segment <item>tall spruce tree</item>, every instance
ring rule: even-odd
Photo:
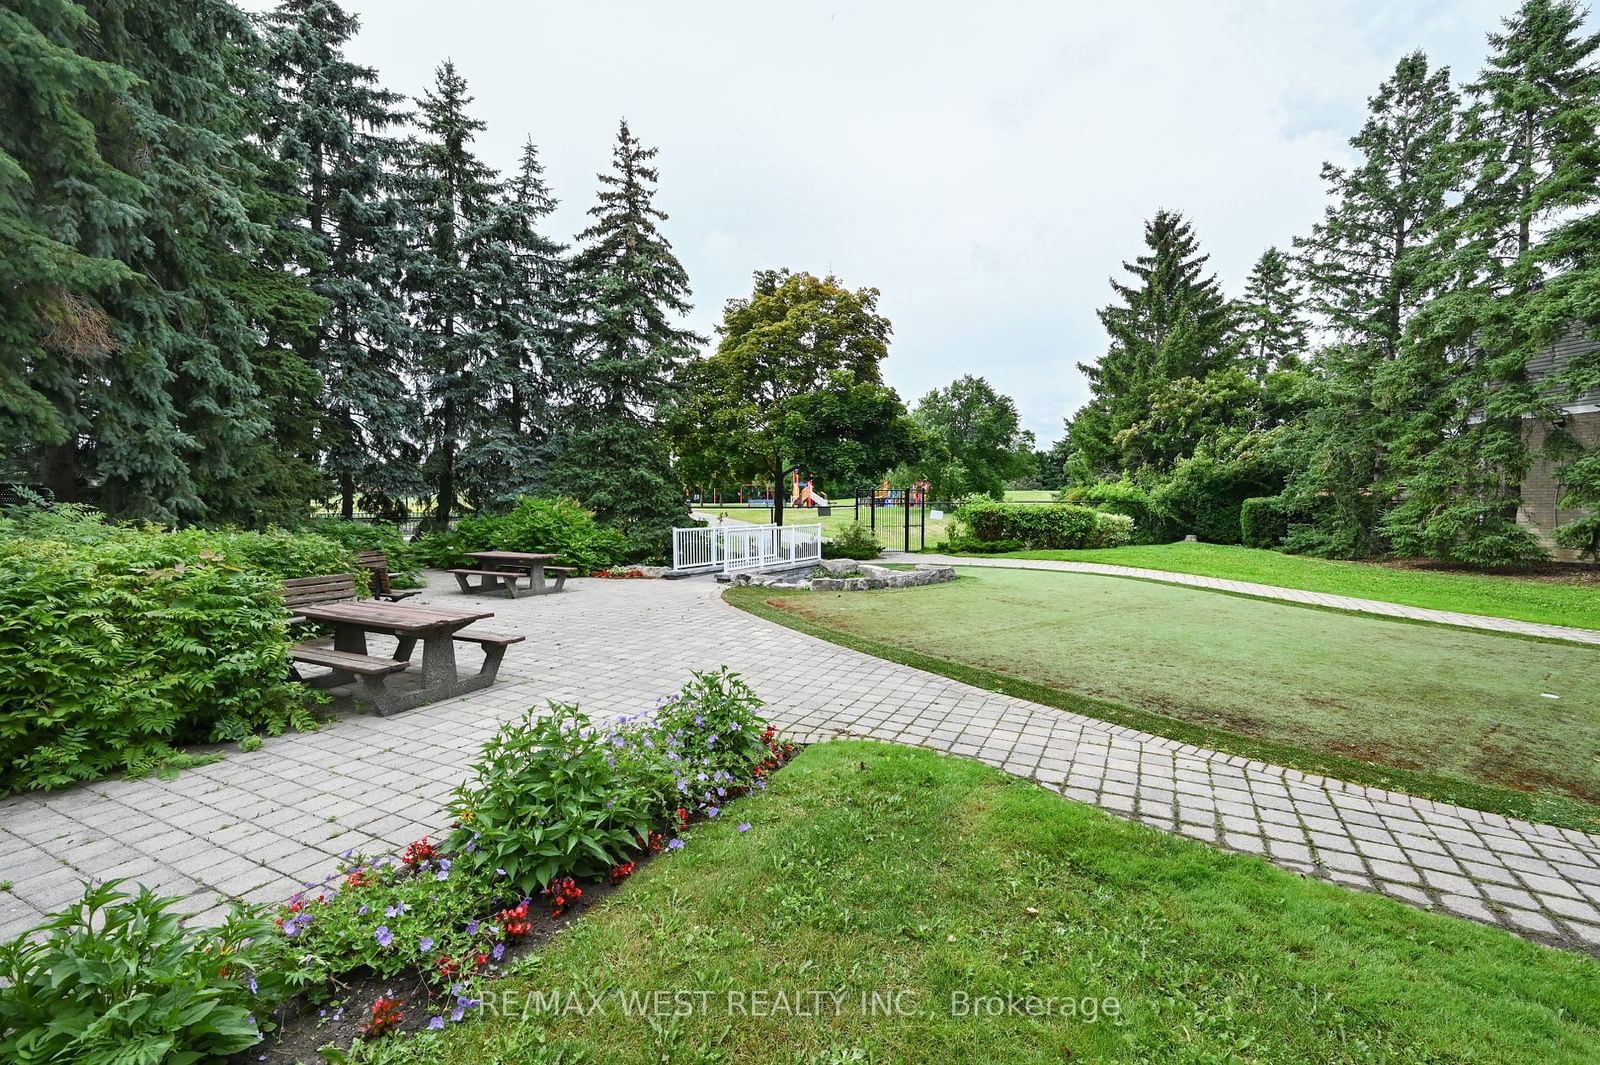
[[[1259,381],[1272,371],[1292,369],[1301,365],[1306,353],[1309,325],[1304,314],[1301,287],[1289,257],[1272,245],[1258,259],[1249,276],[1244,297],[1236,309],[1246,365]]]
[[[473,254],[475,233],[489,222],[499,190],[496,173],[472,153],[471,142],[485,124],[466,113],[472,101],[464,79],[448,60],[437,71],[435,84],[418,101],[417,124],[420,136],[411,143],[406,160],[405,192],[408,198],[412,239],[407,255],[406,284],[416,331],[417,378],[423,402],[427,452],[425,469],[434,500],[433,523],[446,527],[459,509],[462,488],[458,467],[460,454],[483,415],[490,389],[488,375],[479,372],[486,345],[477,332],[479,292],[485,281],[475,269],[482,260]]]
[[[1307,284],[1307,303],[1326,328],[1329,342],[1315,357],[1314,405],[1291,436],[1291,470],[1284,496],[1304,521],[1296,547],[1317,553],[1354,558],[1379,550],[1378,525],[1395,489],[1391,458],[1392,441],[1410,413],[1401,398],[1421,396],[1433,375],[1401,355],[1407,326],[1434,289],[1424,269],[1450,195],[1459,183],[1460,166],[1452,141],[1457,103],[1448,68],[1431,69],[1426,56],[1418,51],[1402,58],[1368,103],[1368,118],[1350,143],[1357,160],[1348,167],[1323,165],[1328,201],[1323,218],[1297,246]]]
[[[469,266],[479,284],[473,334],[479,346],[471,360],[484,384],[483,407],[462,446],[458,462],[464,494],[475,509],[501,509],[542,488],[550,455],[552,396],[564,382],[565,316],[568,302],[565,247],[540,231],[557,203],[546,182],[535,145],[525,143],[518,171],[467,241]]]
[[[1229,305],[1214,274],[1204,273],[1208,256],[1201,254],[1190,224],[1179,213],[1161,209],[1145,227],[1146,253],[1123,265],[1133,279],[1126,283],[1112,279],[1111,284],[1120,301],[1103,308],[1098,314],[1110,338],[1110,347],[1096,364],[1078,364],[1089,383],[1092,397],[1070,427],[1075,477],[1087,479],[1133,473],[1146,463],[1145,457],[1126,454],[1117,436],[1140,421],[1149,409],[1152,396],[1167,383],[1185,378],[1201,380],[1214,370],[1227,368],[1237,360],[1238,346]]]
[[[1592,211],[1597,195],[1596,119],[1600,112],[1600,81],[1593,59],[1600,37],[1582,33],[1583,14],[1571,0],[1527,0],[1491,39],[1488,66],[1472,85],[1460,143],[1469,166],[1469,185],[1428,255],[1441,291],[1409,325],[1408,338],[1419,371],[1411,374],[1421,408],[1401,432],[1404,496],[1390,511],[1384,524],[1398,551],[1483,565],[1541,557],[1545,551],[1518,519],[1521,484],[1533,462],[1528,436],[1538,422],[1551,427],[1557,413],[1549,389],[1529,380],[1528,361],[1571,328],[1574,311],[1587,310],[1567,298],[1571,285],[1550,286],[1552,273],[1570,263],[1578,235],[1565,221]]]
[[[309,239],[309,253],[301,264],[315,293],[327,301],[327,311],[296,347],[300,356],[326,382],[305,422],[347,518],[358,505],[386,513],[402,512],[404,498],[422,491],[416,448],[411,436],[420,420],[416,396],[406,383],[409,336],[400,282],[399,209],[393,194],[397,143],[384,134],[404,119],[402,97],[379,86],[375,70],[349,61],[344,49],[360,22],[331,0],[286,0],[267,19],[267,63],[280,103],[265,123],[268,146],[293,174],[304,199],[298,222]]]
[[[84,55],[81,49],[93,25],[81,7],[63,0],[41,0],[0,10],[0,39],[5,40],[8,58],[0,73],[0,237],[0,443],[0,464],[25,480],[48,479],[65,499],[77,492],[72,463],[54,471],[41,467],[42,448],[59,458],[76,458],[76,446],[68,439],[89,429],[76,405],[85,377],[99,372],[116,345],[101,299],[133,280],[132,270],[116,256],[138,230],[138,179],[110,164],[98,146],[99,100],[129,91],[135,78],[125,68]]]
[[[93,294],[91,314],[75,319],[100,324],[116,356],[67,366],[57,359],[39,378],[67,431],[67,439],[47,447],[43,463],[47,480],[68,495],[91,490],[96,501],[115,513],[159,518],[254,517],[275,479],[257,477],[270,424],[255,365],[266,332],[313,309],[297,280],[272,277],[275,255],[269,248],[278,200],[264,184],[263,158],[248,139],[260,87],[254,30],[244,15],[223,0],[156,0],[138,5],[92,0],[79,5],[87,21],[48,3],[28,5],[48,23],[53,43],[93,62],[97,72],[119,67],[131,76],[75,100],[70,93],[51,102],[73,108],[94,133],[101,162],[85,187],[65,182],[41,195],[71,200],[52,220],[58,234],[71,233],[70,245],[97,261],[118,260],[130,269],[121,282]],[[83,126],[75,146],[51,167],[85,168]],[[109,185],[93,186],[109,169],[125,174],[108,200]]]
[[[641,146],[624,120],[620,125],[611,172],[598,175],[602,186],[572,265],[580,312],[573,324],[573,377],[568,392],[561,455],[552,472],[552,481],[593,508],[601,518],[627,529],[639,543],[660,551],[665,529],[688,516],[683,491],[672,472],[669,448],[657,414],[671,395],[673,373],[704,339],[675,323],[690,310],[688,277],[657,224],[668,217],[653,204],[658,174],[651,162],[658,150]]]

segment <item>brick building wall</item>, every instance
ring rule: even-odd
[[[1566,559],[1577,558],[1575,552],[1555,548],[1552,535],[1555,528],[1583,516],[1583,512],[1572,508],[1560,508],[1558,502],[1563,492],[1558,474],[1561,463],[1539,458],[1522,485],[1522,504],[1518,515],[1520,523],[1531,528],[1546,546],[1551,547],[1557,558]],[[1566,429],[1587,449],[1600,447],[1600,410],[1565,414]],[[1529,434],[1529,443],[1536,456],[1542,448],[1545,434],[1544,426],[1535,426]]]

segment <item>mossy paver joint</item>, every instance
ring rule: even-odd
[[[886,559],[898,562],[913,561],[932,564],[1019,569],[1032,569],[1131,578],[1226,592],[1253,597],[1480,630],[1600,645],[1600,630],[1578,628],[1417,607],[1387,602],[1193,574],[1109,564],[1058,560],[952,556],[929,553],[887,552]]]
[[[76,897],[80,878],[126,874],[188,897],[182,909],[206,921],[221,918],[225,897],[273,902],[328,874],[346,848],[380,854],[447,827],[442,805],[498,724],[550,699],[580,702],[593,716],[640,712],[675,690],[692,670],[727,665],[743,673],[768,702],[768,715],[799,741],[855,736],[908,743],[972,757],[1128,819],[1263,858],[1287,869],[1506,928],[1514,933],[1600,956],[1600,837],[1338,781],[1207,750],[978,688],[821,641],[725,605],[709,578],[687,582],[576,580],[565,595],[493,601],[495,630],[528,637],[508,650],[498,685],[388,718],[346,715],[320,732],[283,736],[167,780],[108,781],[0,801],[0,877],[14,882],[0,897],[0,935],[12,936]],[[414,601],[464,601],[447,576],[434,574],[431,589]],[[1233,583],[1156,573],[1177,583]],[[1082,568],[1063,563],[1021,563],[1038,568]],[[1554,628],[1507,622],[1512,631]]]

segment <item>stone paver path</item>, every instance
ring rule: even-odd
[[[925,562],[971,566],[1035,569],[1134,578],[1289,602],[1474,629],[1600,645],[1600,630],[1586,629],[1416,607],[1375,600],[1294,589],[1228,579],[1109,564],[1051,560],[955,556],[931,553],[888,552],[885,557],[895,562]]]
[[[488,602],[498,615],[487,625],[528,637],[510,650],[495,688],[392,717],[346,716],[319,732],[269,739],[261,749],[183,772],[173,780],[114,781],[0,801],[0,878],[14,883],[0,898],[0,935],[12,935],[76,895],[81,877],[129,877],[166,892],[189,894],[188,910],[215,919],[224,896],[274,902],[327,873],[345,849],[389,850],[445,825],[441,805],[497,723],[547,699],[579,700],[594,716],[639,711],[680,686],[690,670],[727,665],[742,672],[768,702],[768,715],[800,741],[850,735],[905,742],[970,756],[1121,816],[1266,859],[1288,869],[1505,927],[1524,936],[1600,955],[1600,838],[1349,784],[1200,749],[984,690],[857,653],[753,617],[726,605],[709,578],[680,581],[573,581],[567,594],[509,601],[460,596],[436,578],[419,602]]]

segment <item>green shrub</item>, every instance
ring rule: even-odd
[[[282,577],[349,570],[348,552],[328,539],[274,530],[262,533],[190,529],[170,534],[156,526],[113,525],[78,507],[53,507],[13,513],[0,521],[0,792],[61,786],[123,770],[143,770],[174,758],[176,744],[233,739],[313,725],[304,688],[289,681],[289,635],[278,589]]]
[[[619,565],[639,549],[621,533],[597,523],[593,514],[574,500],[524,497],[509,513],[462,518],[454,530],[430,535],[418,545],[420,558],[428,565],[443,568],[467,565],[465,551],[501,550],[557,554],[562,562],[586,573]]]
[[[158,897],[144,888],[131,897],[114,881],[86,886],[84,898],[48,919],[30,934],[0,945],[0,1060],[25,1065],[66,1062],[94,1065],[214,1061],[256,1045],[263,1038],[257,1022],[283,995],[273,954],[278,938],[271,922],[238,907],[218,929],[186,929],[172,908],[180,899]]]
[[[306,531],[333,541],[352,553],[374,550],[383,552],[388,559],[391,582],[396,588],[419,588],[422,584],[419,570],[421,562],[415,547],[405,539],[397,525],[345,520],[337,518],[318,518],[306,525]]]
[[[29,540],[0,542],[0,792],[58,787],[125,769],[144,770],[173,756],[173,744],[239,738],[261,730],[274,735],[289,727],[312,727],[303,689],[289,681],[289,638],[277,580],[236,569],[219,557],[207,559],[177,537],[151,532],[84,545]]]
[[[1275,548],[1283,543],[1288,534],[1289,516],[1287,511],[1279,497],[1251,497],[1242,502],[1240,510],[1240,529],[1241,541],[1244,546],[1258,548]]]
[[[1058,497],[1063,501],[1093,506],[1102,512],[1125,515],[1134,520],[1130,542],[1142,544],[1168,543],[1181,538],[1183,533],[1176,523],[1173,515],[1141,486],[1131,481],[1103,481],[1087,485],[1072,486],[1063,490]]]
[[[1125,546],[1132,542],[1135,523],[1133,517],[1123,514],[1097,511],[1091,546],[1097,548],[1111,548]]]
[[[845,526],[831,538],[823,541],[822,557],[828,559],[838,558],[864,560],[877,558],[881,553],[881,545],[874,530],[864,522],[854,521]]]
[[[980,500],[963,503],[954,514],[962,529],[957,538],[964,536],[982,542],[1018,541],[1028,549],[1073,549],[1094,546],[1096,534],[1097,512],[1087,507],[1064,504],[1043,504],[1037,505]]]
[[[1241,529],[1240,510],[1245,499],[1274,493],[1281,487],[1281,478],[1268,466],[1252,461],[1222,461],[1203,452],[1178,463],[1168,479],[1153,491],[1152,498],[1171,513],[1182,530],[1195,534],[1201,541],[1222,544],[1239,544]]]
[[[470,780],[457,788],[448,808],[461,826],[449,840],[458,862],[484,878],[503,869],[510,883],[529,895],[563,874],[584,877],[602,874],[646,839],[651,828],[652,796],[659,793],[664,764],[645,774],[615,757],[619,746],[643,747],[643,736],[599,729],[574,705],[551,703],[545,716],[530,708],[520,720],[506,724],[486,745]]]

